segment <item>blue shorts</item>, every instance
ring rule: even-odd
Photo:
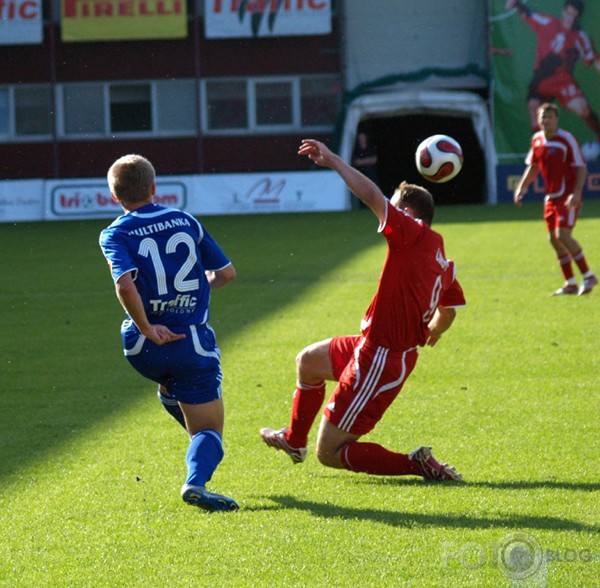
[[[186,338],[159,346],[142,335],[131,325],[130,321],[125,321],[122,330],[125,356],[132,366],[143,376],[164,386],[170,396],[185,404],[200,404],[212,401],[222,396],[222,373],[220,363],[220,351],[216,344],[214,331],[206,324],[170,328],[176,333],[186,333]]]

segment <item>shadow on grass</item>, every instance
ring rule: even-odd
[[[397,485],[408,486],[425,484],[429,483],[441,488],[452,488],[463,487],[474,488],[478,487],[502,490],[533,490],[537,489],[552,490],[566,490],[590,492],[595,492],[600,491],[600,482],[571,482],[556,480],[526,480],[504,481],[471,481],[467,480],[459,484],[453,483],[447,483],[429,482],[412,478],[410,479],[404,479],[400,477],[371,477],[362,479],[356,481],[355,483],[373,485]]]
[[[301,500],[291,496],[275,495],[264,497],[276,503],[277,507],[263,507],[246,509],[255,511],[262,510],[287,509],[306,511],[315,516],[323,518],[339,518],[349,520],[366,520],[396,527],[446,527],[475,529],[482,528],[486,529],[495,528],[583,531],[599,532],[600,527],[562,518],[546,516],[520,515],[511,515],[492,517],[483,517],[459,515],[444,513],[427,514],[415,512],[404,512],[396,510],[391,505],[389,510],[351,508],[313,501]]]
[[[98,220],[1,224],[3,274],[9,277],[0,290],[0,320],[4,335],[0,340],[4,410],[0,412],[0,480],[24,472],[30,463],[39,461],[83,437],[92,427],[105,426],[154,392],[154,385],[133,371],[123,357],[119,328],[124,316],[116,297],[110,276],[98,245],[99,233],[111,220]],[[210,320],[225,355],[229,341],[238,337],[241,329],[282,312],[319,280],[366,249],[375,246],[381,247],[380,265],[384,259],[384,240],[377,233],[377,219],[368,211],[353,213],[324,213],[209,217],[201,219],[207,229],[221,245],[236,267],[238,278],[231,286],[213,295]],[[233,399],[235,390],[226,392]],[[162,411],[157,400],[155,411]]]
[[[134,372],[122,357],[119,324],[123,317],[106,266],[97,243],[100,230],[109,224],[108,220],[0,224],[6,280],[0,292],[0,321],[5,335],[0,341],[3,375],[3,398],[6,409],[0,413],[0,479],[25,471],[29,463],[40,460],[85,435],[90,428],[109,423],[153,391],[153,385]],[[375,246],[381,248],[380,269],[386,248],[370,210],[351,212],[209,217],[201,220],[234,262],[239,275],[234,285],[214,294],[211,317],[222,350],[239,335],[240,329],[279,313],[302,296],[319,280],[367,249]],[[441,208],[438,217],[441,233],[445,222],[485,222],[539,218],[542,212],[536,202],[520,210],[515,207],[462,206]],[[600,203],[590,203],[590,208],[600,217]]]

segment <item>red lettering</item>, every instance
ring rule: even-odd
[[[171,3],[173,8],[170,10],[164,5],[167,4],[163,1],[156,2],[154,7],[149,7],[148,5],[149,3],[145,1],[140,2],[140,6],[139,11],[140,15],[149,16],[158,14],[159,15],[163,15],[177,14],[181,13],[181,4],[179,0]]]
[[[19,14],[22,19],[33,19],[38,17],[40,5],[36,2],[32,1],[22,3],[19,10]]]
[[[600,173],[590,173],[587,181],[589,190],[592,191],[600,191]]]
[[[99,2],[94,5],[94,16],[98,17],[105,16],[113,16],[113,5],[109,2]]]
[[[61,208],[80,208],[80,200],[79,193],[77,192],[72,196],[68,196],[65,194],[61,193],[59,199]]]
[[[133,1],[124,1],[119,3],[119,16],[135,16],[135,7]]]
[[[115,7],[115,2],[96,0],[63,0],[63,14],[65,18],[92,17],[112,17],[116,15],[121,16],[164,16],[176,14],[182,14],[183,10],[182,0],[153,0],[149,1],[145,0],[138,1],[134,0],[122,0],[117,2]],[[2,6],[3,0],[0,0],[0,7]]]
[[[301,11],[307,8],[313,10],[321,10],[327,8],[327,0],[285,0],[282,6],[283,10],[288,12],[295,9]],[[277,11],[279,3],[278,0],[249,0],[244,7],[245,12],[250,13],[263,13],[267,10],[273,13]],[[223,0],[214,0],[213,7],[213,13],[218,14],[223,12],[224,8],[224,4]],[[239,12],[240,8],[240,0],[229,0],[229,11],[233,13]]]
[[[28,20],[36,18],[39,16],[40,3],[35,1],[27,1],[17,5],[14,0],[7,1],[3,0],[0,0],[0,19],[7,20],[14,20],[18,17],[24,20]]]
[[[68,18],[77,18],[77,6],[80,0],[63,0],[63,8],[64,16]],[[86,11],[87,5],[83,5],[83,11]],[[89,16],[89,14],[86,15]]]
[[[15,6],[14,2],[7,3],[3,1],[0,1],[0,17],[13,20],[15,17]]]
[[[163,195],[156,194],[154,200],[157,203],[166,206],[173,206],[179,204],[178,194],[161,194]]]
[[[98,205],[102,207],[111,206],[116,204],[118,204],[113,201],[111,197],[106,197],[103,193],[99,192],[97,192],[96,197],[96,201]]]

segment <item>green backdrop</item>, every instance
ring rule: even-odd
[[[530,145],[531,133],[526,94],[532,76],[535,56],[536,35],[521,19],[515,10],[505,10],[505,0],[491,0],[490,18],[491,22],[491,58],[493,74],[493,90],[495,142],[499,163],[512,163],[521,162]],[[593,64],[587,67],[580,58],[575,70],[575,78],[583,89],[593,109],[600,114],[600,73]],[[600,45],[600,0],[587,0],[580,27],[589,35],[597,50]],[[582,144],[594,139],[593,133],[579,117],[565,110],[559,104],[560,126],[572,132]],[[565,0],[527,0],[527,4],[534,10],[560,17]]]

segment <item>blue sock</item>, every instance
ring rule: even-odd
[[[222,459],[224,454],[221,436],[215,431],[211,429],[205,429],[195,434],[192,438],[186,456],[186,462],[188,469],[188,475],[185,483],[191,485],[204,487],[209,480]]]
[[[176,420],[181,424],[184,429],[186,428],[184,416],[182,411],[179,405],[178,401],[173,398],[166,396],[162,394],[160,388],[157,391],[157,395],[161,403],[167,412]]]

